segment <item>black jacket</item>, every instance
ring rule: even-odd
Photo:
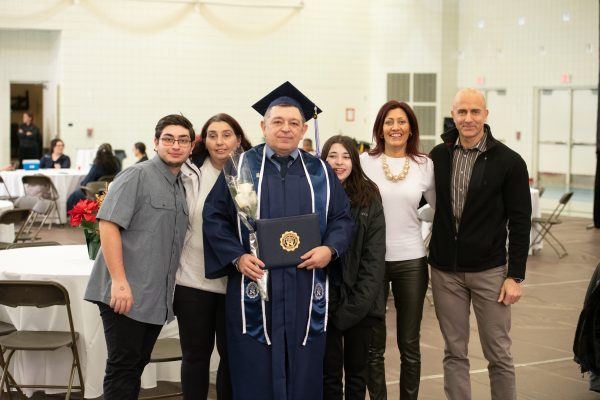
[[[584,303],[584,307],[580,314],[573,345],[574,361],[580,365],[582,373],[590,371],[596,374],[600,374],[600,264],[598,264],[589,284]]]
[[[450,192],[452,170],[453,148],[459,134],[456,127],[442,135],[443,143],[436,146],[430,151],[434,165],[436,192],[436,208],[429,251],[429,265],[440,270],[463,272],[477,272],[504,265],[507,261],[506,243],[508,230],[508,277],[524,279],[526,262],[529,247],[531,223],[531,198],[528,183],[528,174],[525,162],[518,154],[502,143],[495,140],[488,125],[484,125],[487,135],[487,150],[479,155],[474,165],[458,232],[455,225]]]
[[[364,208],[352,206],[351,213],[355,223],[353,240],[346,253],[342,255],[337,279],[332,276],[330,320],[339,330],[345,330],[355,325],[367,316],[383,319],[385,314],[385,304],[383,286],[384,282],[386,241],[385,236],[385,222],[382,204],[380,200],[375,200],[370,206]]]

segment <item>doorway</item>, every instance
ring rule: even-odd
[[[536,154],[536,173],[535,177],[537,185],[546,189],[545,199],[546,205],[542,204],[543,209],[553,208],[561,195],[569,190],[574,192],[570,205],[570,213],[588,216],[592,214],[596,155],[596,116],[598,100],[598,89],[591,87],[580,88],[541,88],[536,90],[537,110],[537,129],[534,146]]]
[[[30,111],[33,115],[33,122],[40,130],[42,136],[37,158],[41,158],[42,154],[46,151],[43,147],[44,139],[44,109],[43,94],[44,84],[20,83],[10,83],[10,159],[13,164],[19,160],[19,139],[18,135],[19,125],[23,123],[23,114]]]

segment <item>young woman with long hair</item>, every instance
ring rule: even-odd
[[[382,203],[377,185],[365,175],[361,166],[355,142],[349,137],[339,135],[331,138],[324,145],[321,157],[328,162],[342,183],[351,203],[351,212],[355,226],[352,242],[346,253],[342,255],[337,268],[332,269],[330,292],[330,311],[327,332],[324,368],[324,385],[323,392],[325,400],[358,399],[365,399],[368,368],[368,355],[372,325],[384,318],[385,310],[383,295],[383,278],[385,270],[385,223]],[[344,374],[345,389],[342,383]]]

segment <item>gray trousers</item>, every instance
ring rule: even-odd
[[[469,319],[471,302],[475,312],[480,340],[484,356],[488,362],[488,367],[492,400],[516,400],[515,372],[510,347],[512,342],[509,336],[511,321],[510,307],[497,302],[501,288],[506,276],[506,268],[502,266],[480,272],[468,273],[443,272],[432,267],[431,274],[432,288],[436,313],[445,343],[443,366],[444,370],[444,387],[447,400],[471,400],[471,391],[469,370],[468,347],[470,328]]]

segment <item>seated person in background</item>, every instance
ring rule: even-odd
[[[313,155],[317,154],[316,153],[313,147],[313,144],[312,139],[308,138],[304,138],[303,140],[302,149],[307,152]]]
[[[40,168],[70,168],[71,163],[69,157],[63,153],[64,151],[64,143],[61,139],[55,138],[50,143],[50,153],[43,156],[40,161]]]
[[[137,159],[136,163],[137,163],[149,160],[148,159],[146,152],[146,147],[144,143],[142,142],[136,142],[134,145],[133,150],[133,154],[136,159]]]
[[[81,186],[85,186],[89,182],[98,181],[100,177],[110,175],[115,175],[121,170],[120,163],[113,153],[111,145],[105,142],[104,144],[100,145],[98,149],[91,168],[87,175],[81,182]],[[72,209],[78,201],[85,198],[84,192],[80,189],[77,189],[70,194],[67,200],[67,211]]]

